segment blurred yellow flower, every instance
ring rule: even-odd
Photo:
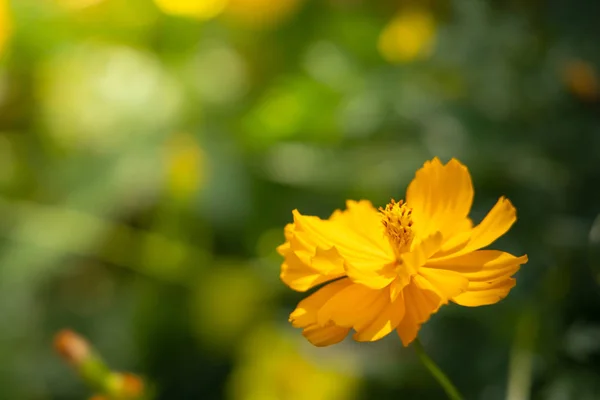
[[[468,169],[454,158],[445,165],[436,158],[424,164],[407,189],[406,201],[392,201],[378,212],[369,201],[348,201],[346,211],[335,211],[328,220],[302,215],[294,209],[294,222],[285,227],[286,242],[277,249],[285,258],[281,268],[281,279],[294,290],[304,291],[323,283],[330,282],[299,303],[289,318],[295,328],[303,328],[303,335],[315,346],[326,346],[342,341],[351,329],[355,329],[354,339],[358,341],[375,341],[396,330],[405,347],[415,339],[421,325],[443,305],[451,301],[464,306],[480,306],[496,303],[507,295],[516,282],[511,276],[527,261],[527,256],[516,257],[508,253],[492,250],[481,250],[506,233],[516,220],[516,210],[508,199],[501,197],[481,223],[474,227],[468,216],[474,193]]]
[[[242,352],[242,357],[232,375],[229,385],[229,400],[307,400],[350,400],[357,397],[359,381],[355,375],[354,365],[348,357],[328,357],[327,362],[323,360],[311,360],[307,355],[300,352],[298,343],[273,327],[266,327],[258,329],[248,336]]]
[[[222,13],[226,6],[227,6],[228,0],[155,0],[156,5],[166,14],[189,17],[204,20],[212,19]]]
[[[436,26],[434,18],[432,14],[425,10],[410,10],[398,14],[384,29],[380,35],[378,43],[378,48],[381,54],[388,62],[395,63],[406,63],[422,57],[428,56],[433,47],[436,31]]]
[[[207,345],[215,352],[229,352],[236,347],[231,343],[238,343],[240,339],[247,336],[249,327],[267,311],[271,293],[265,289],[260,280],[248,265],[221,263],[217,265],[212,263],[213,270],[209,273],[205,274],[195,287],[190,308],[194,328],[198,338]]]
[[[182,133],[174,135],[168,142],[166,149],[165,160],[167,171],[167,182],[169,191],[177,197],[186,198],[194,194],[204,182],[205,158],[204,152],[195,138],[189,134]]]
[[[227,14],[237,20],[247,25],[251,25],[257,27],[270,26],[275,25],[283,21],[294,13],[298,8],[303,0],[229,0],[229,4],[226,10]]]
[[[9,0],[0,0],[0,53],[2,53],[12,33],[12,22],[10,13]]]

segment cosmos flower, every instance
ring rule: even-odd
[[[406,347],[416,338],[421,325],[443,305],[451,301],[463,306],[479,306],[493,304],[504,298],[516,282],[512,277],[527,260],[527,255],[519,257],[498,250],[481,250],[506,233],[516,220],[516,210],[508,199],[501,197],[484,219],[476,227],[468,217],[474,194],[470,175],[466,167],[454,159],[444,165],[436,158],[424,164],[408,187],[405,201],[391,201],[385,208],[375,209],[369,201],[348,201],[346,211],[336,210],[327,221],[293,211],[294,222],[285,227],[286,242],[277,248],[285,259],[281,267],[281,279],[292,289],[303,292],[323,284],[318,290],[300,302],[290,316],[293,327],[303,328],[303,335],[315,346],[326,346],[340,342],[353,330],[356,341],[377,341],[395,330]]]

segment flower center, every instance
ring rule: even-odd
[[[414,237],[414,234],[411,228],[413,223],[411,217],[412,209],[408,207],[401,199],[398,203],[392,199],[390,203],[386,205],[385,209],[380,207],[379,210],[382,215],[382,222],[385,228],[385,233],[397,257],[410,250],[410,247]]]

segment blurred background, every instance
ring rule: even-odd
[[[443,392],[419,362],[412,348],[403,348],[395,334],[371,345],[346,342],[326,349],[313,348],[286,320],[303,294],[293,292],[279,281],[280,257],[275,253],[293,209],[325,218],[348,199],[370,199],[377,207],[404,196],[405,188],[425,159],[458,157],[472,172],[476,193],[472,217],[478,222],[501,194],[510,198],[518,208],[519,221],[494,247],[529,257],[509,298],[491,308],[445,307],[423,327],[420,336],[425,346],[469,399],[599,399],[600,395],[600,91],[599,75],[600,3],[594,1],[504,0],[0,0],[0,399],[85,399],[92,393],[52,350],[52,337],[61,328],[71,328],[86,336],[112,368],[140,373],[154,386],[158,399],[297,400],[442,399]]]

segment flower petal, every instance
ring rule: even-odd
[[[344,278],[339,280],[329,283],[301,301],[290,315],[289,319],[294,327],[305,327],[317,323],[317,317],[319,309],[331,298],[339,292],[353,283],[348,278]]]
[[[473,251],[487,246],[506,233],[516,221],[516,209],[506,197],[501,197],[495,205],[486,216],[479,225],[474,228],[469,242],[466,247],[465,251]]]
[[[379,290],[377,295],[374,301],[370,305],[366,311],[359,314],[355,314],[355,318],[352,326],[355,331],[360,332],[368,328],[373,322],[383,311],[390,303],[390,296],[388,290]]]
[[[347,276],[354,282],[368,287],[372,289],[382,289],[390,284],[396,278],[397,274],[395,270],[395,266],[396,262],[395,261],[387,265],[382,266],[380,269],[360,268],[355,266],[349,262],[344,263],[344,268]]]
[[[303,216],[296,210],[293,211],[296,237],[306,242],[311,244],[316,248],[328,249],[335,246],[342,257],[358,266],[373,267],[380,267],[388,263],[392,260],[393,252],[391,254],[385,251],[380,247],[373,244],[373,240],[370,240],[360,233],[352,229],[338,217],[331,220],[322,220],[317,217],[311,216]]]
[[[322,326],[312,325],[304,329],[302,333],[304,337],[306,337],[310,343],[318,347],[323,347],[335,344],[341,342],[349,333],[350,329],[337,326],[333,323]]]
[[[439,296],[441,301],[445,304],[450,299],[466,291],[469,284],[469,279],[457,272],[453,271],[439,269],[425,268],[421,268],[418,274],[414,278],[414,282],[420,289],[433,291]]]
[[[381,294],[381,290],[373,290],[363,285],[354,283],[345,287],[329,298],[319,310],[317,316],[317,323],[322,326],[331,320],[337,325],[345,327],[352,327],[358,319],[360,319],[365,313],[372,316],[372,305]]]
[[[490,281],[514,275],[519,269],[521,264],[525,264],[528,260],[527,256],[517,257],[511,254],[505,252],[494,250],[480,250],[465,255],[449,259],[436,261],[432,260],[427,264],[427,268],[444,269],[459,272],[471,281]]]
[[[443,165],[437,157],[425,163],[423,167],[417,171],[415,177],[408,187],[406,198],[407,203],[412,209],[413,229],[418,237],[426,237],[437,231],[441,232],[446,237],[455,230],[457,226],[463,224],[471,208],[474,194],[471,178],[467,168],[455,159],[450,160],[447,164]]]
[[[366,200],[356,201],[350,200],[346,202],[347,210],[343,211],[337,211],[332,215],[331,219],[344,223],[352,230],[358,233],[362,236],[374,246],[379,248],[386,253],[393,257],[393,251],[387,239],[384,234],[384,227],[382,223],[382,217],[380,212],[373,206],[371,202]]]
[[[416,275],[421,267],[426,264],[430,256],[437,252],[442,243],[442,236],[440,232],[436,232],[420,242],[416,243],[410,252],[406,253],[401,256],[401,264],[396,278],[390,286],[390,291],[391,299],[394,300],[399,293],[410,283],[414,275]]]
[[[347,264],[347,269],[357,282],[376,288],[383,288],[392,281],[393,277],[386,276],[382,271],[386,266],[395,262],[394,254],[383,235],[381,219],[369,201],[354,202],[348,201],[348,210],[335,212],[329,220],[322,220],[316,217],[301,215],[297,210],[293,211],[294,223],[287,225],[284,231],[287,241],[277,249],[286,258],[281,268],[281,279],[294,290],[305,291],[321,283],[343,276],[347,273],[344,265]]]
[[[418,271],[418,268],[425,264],[431,256],[437,252],[441,245],[443,238],[441,232],[436,232],[419,242],[416,242],[410,252],[402,254],[401,259],[403,264],[409,269],[414,272]]]
[[[463,306],[475,307],[480,306],[494,304],[506,297],[510,291],[516,284],[516,280],[512,278],[506,278],[508,279],[501,280],[491,283],[477,282],[469,284],[469,290],[466,292],[459,295],[452,299],[456,303]]]
[[[405,304],[403,295],[399,295],[394,301],[389,303],[376,317],[370,324],[357,331],[353,338],[358,341],[375,341],[380,339],[392,332],[399,325],[405,314]],[[385,297],[389,298],[389,294],[384,293]]]
[[[506,296],[515,283],[511,277],[519,270],[520,266],[528,261],[527,256],[516,257],[508,253],[492,250],[480,250],[452,259],[430,262],[427,269],[443,269],[457,272],[469,280],[467,291],[453,298],[456,303],[467,306],[478,306],[496,303]]]
[[[434,257],[433,260],[443,260],[452,258],[469,253],[489,245],[509,230],[516,220],[516,210],[510,201],[502,196],[478,226],[473,228],[470,235],[470,239],[462,247],[458,247],[455,252],[448,252],[438,257]]]
[[[326,250],[317,249],[315,254],[308,262],[300,259],[299,255],[307,256],[306,253],[296,252],[289,249],[284,253],[285,259],[282,263],[280,277],[282,281],[294,290],[303,292],[317,285],[340,277],[346,275],[343,266],[344,261],[334,249]]]
[[[471,219],[465,219],[463,223],[456,226],[455,231],[449,236],[445,237],[442,245],[433,257],[442,257],[449,254],[458,252],[460,250],[465,247],[465,246],[471,238],[473,229],[473,224]]]
[[[440,298],[434,291],[420,289],[416,284],[412,283],[405,288],[403,292],[406,308],[404,317],[398,326],[396,330],[402,341],[404,346],[408,346],[416,337],[422,323],[426,322],[430,317],[434,313],[438,310],[441,304]]]

